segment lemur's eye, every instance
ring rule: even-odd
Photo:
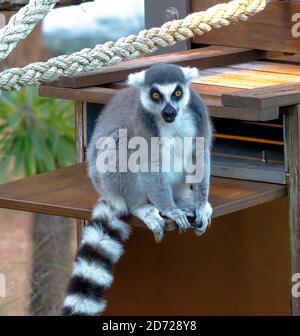
[[[183,93],[181,88],[179,87],[177,87],[175,91],[173,93],[173,97],[176,99],[180,99],[182,97]]]
[[[180,90],[176,90],[175,92],[175,96],[178,97],[178,98],[182,96],[182,91]]]
[[[151,94],[151,98],[155,101],[156,101],[160,100],[161,96],[159,92],[157,91],[152,91]]]

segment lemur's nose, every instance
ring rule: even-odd
[[[174,121],[176,117],[177,113],[176,109],[173,107],[168,102],[162,111],[162,115],[165,121],[169,123]]]

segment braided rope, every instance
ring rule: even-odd
[[[22,68],[15,68],[4,71],[0,75],[0,90],[15,90],[28,85],[34,85],[43,82],[48,82],[62,76],[70,76],[78,72],[87,72],[98,68],[143,56],[155,52],[158,48],[171,46],[177,42],[191,38],[195,35],[199,35],[209,31],[213,28],[218,28],[229,25],[231,22],[244,21],[250,16],[254,15],[262,11],[270,0],[233,0],[233,1],[216,5],[204,11],[193,13],[182,20],[176,20],[168,22],[159,28],[154,28],[142,31],[137,35],[132,35],[121,38],[115,42],[111,41],[103,44],[98,45],[92,49],[86,48],[69,56],[64,55],[50,59],[46,62],[41,62],[33,63]]]
[[[54,6],[59,0],[31,0],[28,4],[22,8],[14,15],[10,18],[9,23],[0,30],[0,60],[6,58],[15,47],[20,40],[26,38],[29,34],[34,28],[37,22],[41,20],[44,17],[52,10]]]

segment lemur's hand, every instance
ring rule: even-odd
[[[206,202],[200,206],[196,207],[196,216],[194,228],[196,234],[199,236],[203,234],[209,226],[211,222],[212,210],[212,208],[209,202]]]
[[[164,211],[163,210],[162,215],[175,221],[180,231],[184,231],[190,227],[190,223],[187,217],[193,217],[194,215],[193,213],[184,211],[180,209],[171,209],[173,210]]]

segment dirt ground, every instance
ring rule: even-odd
[[[28,315],[28,311],[30,290],[30,281],[29,283],[31,264],[31,240],[30,236],[32,221],[32,214],[18,211],[4,210],[0,210],[0,274],[3,274],[5,278],[6,297],[0,297],[0,315]]]
[[[5,278],[5,285],[6,293],[5,297],[1,297],[3,290],[3,283],[0,289],[0,316],[20,316],[29,315],[30,292],[31,290],[30,282],[31,272],[32,248],[31,234],[33,214],[25,212],[0,209],[0,287],[1,285],[1,279]],[[76,237],[75,220],[73,224],[71,249],[74,254],[76,247]]]

